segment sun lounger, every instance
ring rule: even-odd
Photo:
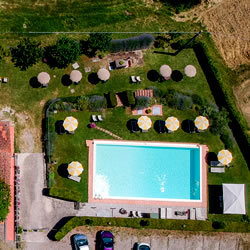
[[[210,170],[211,173],[225,173],[225,167],[211,167]]]
[[[6,77],[5,76],[2,80],[3,83],[7,83],[8,82],[8,78]]]
[[[136,217],[135,218],[137,217],[136,211],[131,211],[132,217]]]
[[[74,181],[79,182],[80,182],[81,178],[82,177],[74,176],[68,176],[68,178]]]
[[[140,76],[136,76],[136,80],[137,82],[141,82]]]
[[[97,117],[99,121],[103,121],[102,117],[103,116],[99,115]]]
[[[215,166],[223,166],[223,164],[221,162],[217,161],[210,161],[210,166],[214,167]]]
[[[190,218],[191,220],[195,220],[196,218],[196,212],[195,208],[191,208],[190,211]]]
[[[143,217],[140,211],[136,211],[136,216],[140,218],[142,218]]]
[[[97,122],[98,120],[96,115],[92,115],[91,118],[93,122]]]
[[[160,208],[160,219],[165,219],[166,217],[166,208]]]
[[[172,212],[172,208],[167,208],[167,219],[169,219],[173,218]]]
[[[137,81],[135,77],[136,76],[131,76],[131,79],[132,83],[136,83]]]

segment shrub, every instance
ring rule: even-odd
[[[224,229],[225,227],[225,223],[221,221],[215,221],[212,223],[212,227],[215,229]]]
[[[147,109],[145,112],[148,114],[149,114],[153,111],[151,109]]]
[[[82,96],[78,98],[77,101],[77,109],[80,110],[87,110],[88,106],[88,98],[84,96]]]
[[[149,221],[147,220],[142,220],[141,219],[140,224],[142,227],[149,226]]]
[[[160,36],[157,36],[154,43],[154,47],[157,48],[163,48],[163,49],[167,47],[168,47],[170,39],[169,36],[165,36],[167,35],[163,36],[159,35]]]
[[[125,39],[121,39],[113,40],[111,41],[109,50],[114,53],[114,52],[123,51],[132,51],[136,50],[149,48],[153,43],[155,39],[153,35],[149,34],[145,34],[138,36]]]
[[[150,103],[150,98],[146,96],[139,96],[135,97],[135,108],[137,109],[141,109],[148,108],[148,107]]]
[[[161,97],[162,93],[160,89],[154,86],[150,86],[150,87],[146,89],[152,89],[153,91],[153,95],[156,99],[157,98]]]
[[[214,113],[213,112],[212,119],[212,124],[210,128],[211,133],[213,133],[215,135],[220,135],[225,132],[225,131],[227,128],[229,120],[228,115],[229,113],[223,108],[220,112]]]
[[[94,112],[98,112],[105,108],[106,108],[106,99],[102,96],[92,95],[94,96],[91,96],[88,100],[88,106],[89,110]]]
[[[110,107],[116,107],[117,106],[117,102],[116,95],[114,92],[109,92],[109,96],[108,94],[109,98],[109,101]]]
[[[93,220],[89,219],[86,219],[85,221],[86,225],[92,225],[93,224]]]
[[[128,105],[131,106],[135,105],[135,99],[134,94],[132,90],[127,90],[126,92]]]
[[[166,105],[173,106],[174,101],[174,97],[176,93],[176,90],[172,89],[168,89],[166,93],[165,93],[161,99],[161,102]]]
[[[225,148],[229,149],[233,149],[236,144],[236,142],[231,130],[229,128],[225,128],[222,132],[220,137],[223,142],[225,146]]]
[[[191,98],[192,98],[193,103],[198,105],[202,106],[204,103],[203,99],[198,95],[196,94],[192,94]]]
[[[45,48],[45,55],[44,55],[47,60],[48,64],[53,67],[64,68],[65,68],[70,64],[68,63],[72,63],[77,60],[81,52],[80,45],[77,41],[67,37],[62,37],[57,40],[55,45],[49,46]]]
[[[193,105],[193,104],[192,100],[190,96],[183,95],[182,93],[175,93],[173,97],[173,98],[169,104],[171,104],[169,105],[180,110],[184,110],[191,109]]]
[[[88,49],[90,54],[95,55],[98,50],[101,52],[105,52],[110,47],[110,43],[111,39],[112,39],[111,34],[107,33],[91,33],[89,36],[87,43]]]
[[[1,180],[0,181],[0,198],[1,202],[0,209],[0,222],[1,222],[5,219],[9,212],[10,200],[10,189],[9,185],[8,185]]]

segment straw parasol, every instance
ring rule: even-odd
[[[79,82],[82,78],[82,73],[78,70],[73,70],[70,74],[70,80],[73,82]]]
[[[218,156],[217,154],[218,159],[223,165],[227,165],[232,161],[233,157],[232,158],[232,153],[228,150],[222,149],[224,150],[219,151]]]
[[[63,125],[64,129],[70,132],[72,132],[78,127],[78,123],[77,119],[71,116],[68,117],[67,116],[63,123]]]
[[[107,69],[103,68],[102,68],[98,70],[97,74],[99,79],[103,81],[107,81],[110,77],[110,73]]]
[[[50,79],[50,75],[46,72],[40,72],[37,77],[38,82],[42,84],[43,85],[47,85],[49,83]]]
[[[196,118],[194,122],[195,126],[199,129],[197,130],[204,130],[208,128],[209,124],[209,122],[207,118],[203,116],[200,116],[196,117]]]
[[[138,120],[137,122],[140,129],[141,128],[143,130],[149,130],[147,129],[151,128],[152,122],[150,118],[146,116],[141,116]]]
[[[68,173],[72,176],[79,176],[83,171],[83,169],[82,164],[77,161],[72,161],[68,166],[67,171],[68,169]]]
[[[184,70],[184,73],[189,77],[194,77],[195,76],[197,72],[195,67],[192,65],[187,65]]]
[[[172,131],[176,131],[179,127],[179,120],[175,117],[168,117],[166,121],[165,122],[165,126],[166,126],[168,130]]]
[[[171,76],[172,72],[172,70],[170,66],[168,65],[162,65],[160,68],[160,74],[165,78],[169,78]]]

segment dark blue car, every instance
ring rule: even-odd
[[[114,250],[114,238],[113,234],[109,231],[102,231],[101,234],[101,246],[103,250]]]

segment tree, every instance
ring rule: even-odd
[[[104,52],[107,51],[110,45],[110,41],[112,40],[111,34],[105,33],[91,33],[89,37],[87,43],[88,41],[88,46],[89,52],[91,52],[94,56],[99,49],[100,52]]]
[[[0,180],[0,212],[0,222],[4,220],[8,214],[9,213],[10,199],[10,190],[9,186]]]
[[[41,43],[39,42],[34,41],[28,38],[26,38],[19,42],[19,43],[16,48],[14,48],[11,50],[12,60],[14,62],[15,66],[20,68],[21,70],[25,70],[29,67],[37,63],[40,58],[41,58],[42,54],[42,48],[40,47]]]
[[[228,117],[229,113],[227,112],[225,108],[221,108],[223,109],[215,114],[213,114],[212,123],[210,130],[211,132],[212,133],[216,135],[220,135],[224,133],[224,132],[227,128],[228,122],[230,121]]]
[[[69,63],[72,63],[77,60],[80,54],[80,43],[70,38],[64,37],[62,37],[57,40],[55,45],[49,46],[45,49],[45,57],[47,61],[48,64],[52,67],[64,68],[67,67]]]

